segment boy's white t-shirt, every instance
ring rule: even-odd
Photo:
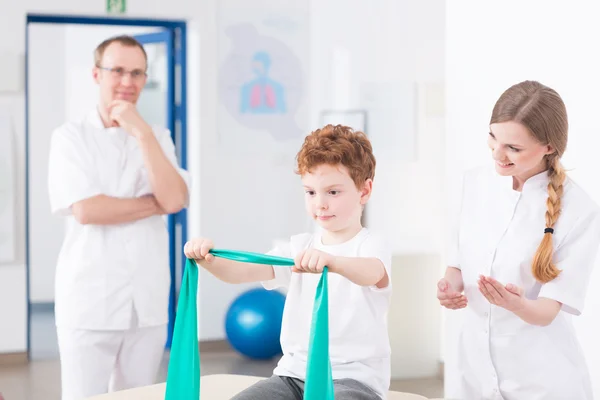
[[[273,249],[269,254],[293,259],[300,252],[308,248],[315,248],[330,254],[345,257],[377,258],[382,261],[389,277],[389,285],[381,289],[374,286],[359,286],[339,274],[329,273],[328,278],[329,319],[330,341],[329,347],[333,379],[354,379],[370,387],[382,398],[386,398],[390,382],[390,348],[387,321],[391,295],[391,253],[383,241],[364,227],[357,235],[345,243],[334,245],[322,245],[321,232],[301,234],[291,237],[290,241]],[[261,283],[266,289],[287,288],[287,294],[282,321],[281,340],[283,355],[274,371],[276,375],[292,377],[305,380],[306,366],[315,292],[322,274],[300,273],[292,273],[291,268],[274,266],[275,278]]]

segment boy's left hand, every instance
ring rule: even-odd
[[[316,249],[308,249],[298,254],[295,259],[295,264],[292,268],[292,272],[303,273],[322,273],[325,266],[327,266],[330,271],[335,263],[336,257],[332,255]]]

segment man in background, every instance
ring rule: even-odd
[[[169,292],[170,284],[168,235],[163,215],[178,212],[188,204],[190,179],[187,172],[178,167],[174,146],[169,130],[148,125],[136,110],[136,103],[147,80],[147,56],[143,46],[132,37],[120,36],[103,41],[96,49],[93,77],[99,88],[99,101],[96,108],[80,120],[66,123],[52,133],[49,161],[49,193],[52,212],[66,217],[66,235],[57,261],[55,295],[55,312],[61,363],[63,400],[79,400],[102,393],[153,384],[161,362],[167,335]]]

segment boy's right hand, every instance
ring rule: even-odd
[[[449,309],[461,309],[467,307],[467,298],[462,294],[455,291],[451,286],[450,282],[447,279],[443,278],[438,282],[437,289],[437,297],[441,305]]]
[[[204,260],[209,263],[213,261],[215,257],[208,252],[214,248],[214,244],[210,239],[202,238],[194,238],[186,243],[184,246],[184,253],[187,258],[197,260],[197,261]]]

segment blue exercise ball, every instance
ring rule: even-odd
[[[235,299],[229,308],[226,317],[225,330],[229,342],[236,351],[248,357],[256,359],[269,359],[281,353],[280,336],[285,297],[282,293],[274,290],[269,291],[262,288],[256,288],[245,292]]]

